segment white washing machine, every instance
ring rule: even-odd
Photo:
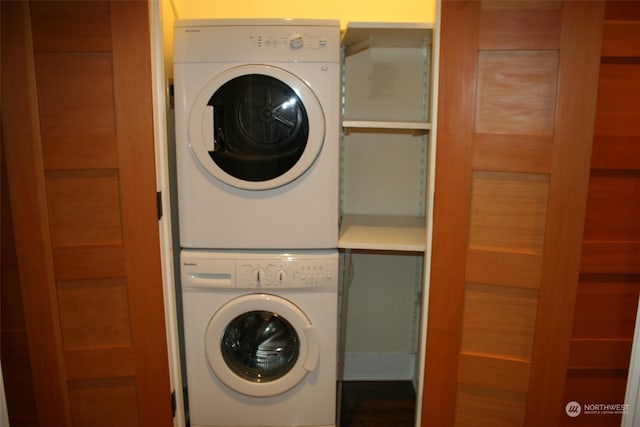
[[[180,243],[183,248],[249,249],[270,248],[337,248],[338,226],[338,198],[340,75],[339,20],[278,20],[178,20],[175,25],[174,52],[174,77],[177,171]]]
[[[271,251],[231,252],[216,252],[200,250],[182,250],[181,255],[181,271],[189,411],[191,427],[336,426],[336,410],[338,252],[334,250],[310,250],[282,253]]]

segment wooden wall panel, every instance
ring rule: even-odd
[[[610,175],[592,174],[589,187],[589,195],[587,207],[589,214],[586,219],[584,237],[585,241],[640,241],[640,221],[638,217],[640,210],[640,169],[637,175]]]
[[[496,250],[535,254],[539,254],[542,248],[546,217],[548,185],[548,177],[544,175],[502,173],[495,172],[475,172],[473,176],[469,244],[469,248],[492,248]]]
[[[632,135],[595,135],[592,156],[592,168],[597,169],[601,169],[636,170],[640,169],[640,135],[636,136]]]
[[[135,381],[131,378],[116,379],[81,381],[71,381],[70,386],[70,397],[73,410],[72,415],[74,427],[139,427],[139,416],[136,403],[137,394]]]
[[[632,343],[631,339],[600,338],[596,339],[572,339],[571,344],[571,350],[569,362],[569,370],[619,370],[625,372],[629,365]]]
[[[607,57],[640,57],[640,45],[637,40],[640,40],[640,23],[636,21],[625,21],[613,21],[605,22],[604,28],[602,56]]]
[[[58,298],[63,336],[65,350],[97,347],[118,346],[131,346],[129,311],[126,280],[115,280],[58,282]]]
[[[457,400],[457,404],[454,427],[484,427],[488,426],[497,427],[517,427],[523,425],[523,419],[524,407],[526,400],[526,396],[521,393],[516,393],[475,386],[462,385],[458,387]]]
[[[118,176],[112,173],[95,173],[50,174],[47,177],[47,194],[51,226],[52,242],[53,247],[114,244],[122,242],[122,233],[120,203],[120,190]]]
[[[68,398],[64,390],[63,358],[60,333],[56,307],[51,303],[56,301],[55,280],[52,264],[42,156],[41,151],[38,106],[29,5],[25,2],[2,2],[1,24],[2,105],[12,105],[2,111],[2,137],[5,150],[8,180],[12,211],[23,308],[31,361],[33,383],[39,424],[65,427],[70,421]],[[11,389],[7,388],[7,394],[11,395]]]
[[[549,173],[551,167],[552,137],[541,135],[531,135],[524,137],[520,135],[515,138],[510,135],[484,134],[475,134],[473,165],[474,170],[497,170],[507,172],[519,172],[545,174]]]
[[[16,239],[26,323],[34,370],[35,397],[41,426],[171,426],[172,416],[158,236],[153,135],[148,3],[144,1],[39,1],[2,3],[2,57],[3,78],[7,69],[11,84],[2,86],[3,104],[15,106],[1,120],[7,139],[10,188],[16,222]]]
[[[543,49],[558,49],[560,38],[559,26],[561,18],[561,10],[558,6],[535,14],[527,13],[526,10],[502,9],[489,10],[482,14],[480,18],[479,37],[478,46],[480,50]],[[488,2],[483,2],[483,6],[487,6]]]
[[[605,242],[585,241],[583,245],[581,260],[581,273],[617,274],[632,273],[636,274],[640,273],[640,242],[626,242],[628,241],[617,242],[603,241]]]
[[[490,284],[516,287],[531,288],[540,288],[541,268],[542,257],[537,254],[532,254],[498,251],[470,249],[467,254],[465,278],[467,282],[485,284]]]
[[[576,308],[574,320],[573,338],[594,338],[598,337],[621,338],[629,338],[633,336],[638,296],[640,292],[640,283],[614,282],[607,281],[599,282],[590,282],[583,279],[580,283],[576,300]]]
[[[541,135],[551,135],[553,131],[554,111],[558,65],[558,51],[522,50],[520,51],[480,51],[478,58],[478,88],[476,106],[476,132],[483,133]]]
[[[39,84],[38,90],[43,154],[46,169],[69,169],[110,168],[117,167],[117,146],[116,141],[112,65],[111,53],[81,53],[77,52],[63,53],[50,52],[36,54],[36,71]]]
[[[637,1],[621,0],[607,0],[605,14],[605,24],[609,21],[636,21],[640,20],[640,5]],[[607,41],[603,39],[603,45],[607,43]]]
[[[565,393],[565,402],[575,401],[582,404],[587,403],[620,403],[624,402],[624,393],[626,381],[626,373],[619,371],[611,371],[604,370],[600,371],[574,371],[568,375]],[[574,418],[567,417],[563,418],[562,426],[607,427],[619,427],[621,420],[621,414],[589,414],[583,413],[579,416]]]
[[[31,18],[33,29],[33,41],[35,50],[39,52],[49,51],[86,52],[111,51],[111,37],[110,6],[109,1],[91,0],[93,1],[30,1]]]
[[[521,393],[527,393],[530,377],[530,362],[517,358],[473,353],[463,352],[460,355],[458,375],[457,380],[459,384],[463,384]]]
[[[463,330],[461,348],[461,352],[472,353],[480,353],[518,358],[528,360],[531,355],[537,308],[537,291],[533,290],[496,286],[467,284],[464,305]]]
[[[519,11],[534,10],[539,11],[547,9],[559,9],[562,5],[562,0],[480,0],[481,10],[500,10]]]
[[[604,12],[603,2],[518,1],[444,1],[442,5],[438,129],[433,247],[422,425],[427,426],[558,426],[564,411],[564,376],[569,360],[573,307],[578,278],[596,96],[601,29]]]
[[[110,347],[97,350],[75,349],[65,351],[66,372],[69,380],[80,380],[88,378],[123,378],[135,376],[135,351],[129,346],[123,346],[121,347]]]
[[[594,138],[581,263],[581,277],[577,294],[569,368],[566,373],[567,383],[566,399],[586,403],[623,403],[635,324],[640,283],[640,131],[638,99],[640,90],[640,2],[607,1],[603,35]],[[564,418],[565,425],[619,426],[621,417],[619,413],[582,415],[574,419]]]
[[[91,279],[104,278],[124,277],[126,273],[124,250],[121,244],[115,245],[71,247],[61,247],[53,249],[53,259],[57,280]]]
[[[640,121],[636,118],[640,117],[640,106],[637,101],[640,96],[640,81],[637,76],[640,65],[613,63],[603,63],[600,68],[600,73],[595,131],[596,135],[625,136],[640,136]]]

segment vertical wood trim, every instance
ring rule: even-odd
[[[132,324],[133,344],[137,357],[136,362],[139,421],[141,426],[172,426],[170,395],[169,367],[163,306],[159,232],[156,209],[156,193],[153,128],[150,44],[148,3],[142,0],[124,2],[115,0],[111,2],[116,116],[120,170],[123,236],[125,243],[125,260],[129,282],[129,296]]]
[[[465,269],[456,267],[465,265],[468,239],[471,181],[472,144],[474,129],[473,117],[476,94],[476,60],[478,16],[479,2],[444,1],[442,5],[440,70],[454,70],[440,73],[438,139],[436,158],[436,187],[448,190],[435,193],[431,282],[439,284],[430,288],[423,400],[421,421],[423,426],[454,426],[457,389],[456,381],[461,340],[465,281]],[[437,348],[430,349],[430,342],[439,344]]]
[[[525,426],[555,426],[559,424],[564,408],[565,375],[568,365],[574,310],[580,263],[580,256],[589,178],[591,147],[594,124],[604,8],[604,1],[579,2],[565,1],[563,6],[557,104],[549,197],[549,203],[542,269],[542,279],[532,360],[531,381],[526,409]]]
[[[38,411],[39,423],[44,426],[71,426],[69,398],[66,386],[61,334],[58,320],[54,273],[53,269],[40,136],[34,62],[29,9],[29,2],[2,2],[2,104],[12,107],[3,109],[2,124],[16,245],[25,318]]]

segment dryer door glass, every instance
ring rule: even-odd
[[[213,149],[209,154],[218,167],[236,178],[247,181],[265,181],[278,177],[292,168],[303,154],[309,135],[309,121],[303,104],[292,88],[276,78],[259,74],[250,74],[237,77],[225,83],[211,97],[207,105],[213,108]]]
[[[244,379],[256,383],[262,383],[271,381],[281,378],[289,372],[295,364],[299,355],[299,338],[294,329],[289,322],[277,314],[269,311],[253,311],[241,315],[232,320],[224,331],[221,342],[221,353],[226,364],[235,374]]]

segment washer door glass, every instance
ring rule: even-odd
[[[233,187],[250,190],[262,190],[275,188],[288,184],[303,175],[315,161],[324,143],[325,127],[325,117],[317,97],[306,83],[294,75],[280,68],[264,65],[245,65],[231,68],[213,77],[202,89],[193,104],[189,119],[189,148],[203,170],[218,180]]]
[[[218,309],[210,320],[205,333],[205,350],[209,366],[217,378],[230,389],[246,395],[258,397],[273,396],[286,392],[303,381],[307,374],[317,368],[320,350],[316,329],[299,307],[292,302],[280,296],[268,294],[247,294],[232,299]]]
[[[299,338],[292,326],[278,314],[266,311],[253,311],[241,315],[235,318],[226,329],[221,340],[221,350],[225,363],[239,376],[247,380],[259,383],[271,381],[280,378],[288,373],[295,364],[299,356]]]

